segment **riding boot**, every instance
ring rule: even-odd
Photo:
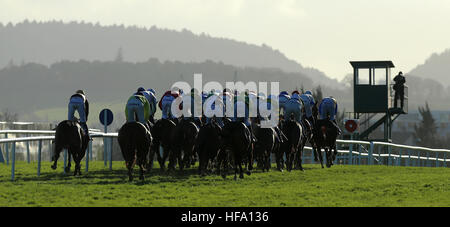
[[[333,126],[333,128],[334,126],[337,132],[337,134],[338,136],[342,134],[342,132],[340,128],[338,126],[336,120],[332,120],[331,122]]]
[[[253,130],[251,125],[249,125],[248,129],[249,129],[251,137],[252,142],[255,143],[257,142],[256,136],[254,135]]]
[[[277,125],[275,128],[274,126],[274,129],[276,133],[276,137],[280,143],[282,143],[286,140],[287,140],[286,136],[283,133],[279,128]]]
[[[89,133],[89,132],[86,122],[80,122],[80,126],[81,125],[88,140],[91,140]]]
[[[275,128],[276,132],[277,130],[277,134],[278,134],[280,139],[282,143],[289,140],[288,139],[287,137],[277,125]]]

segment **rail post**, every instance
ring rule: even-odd
[[[112,137],[109,137],[108,140],[109,144],[108,149],[109,147],[109,161],[110,161],[109,165],[109,169],[112,170],[112,165],[113,153],[112,144],[113,146],[112,142],[113,143]]]
[[[50,153],[49,158],[51,163],[53,154],[52,152],[53,150],[53,145],[51,140],[49,140],[49,155]]]
[[[90,159],[92,162],[93,158],[93,154],[92,147],[93,140],[90,140],[89,145],[89,151]]]
[[[416,166],[422,167],[421,166],[421,162],[420,151],[418,151],[418,155],[417,162],[418,162]]]
[[[388,147],[388,163],[387,164],[388,166],[391,165],[391,151],[392,149],[389,145]]]
[[[38,166],[37,175],[39,178],[40,174],[41,164],[41,160],[42,144],[42,140],[39,140],[38,149]]]
[[[86,163],[85,172],[88,172],[89,162],[89,148],[91,145],[91,139],[88,143],[89,145],[85,152],[86,152],[86,156],[85,159]]]
[[[372,140],[370,143],[368,158],[369,159],[368,162],[369,165],[373,165],[373,156],[374,144]]]
[[[351,165],[353,165],[353,160],[352,155],[353,151],[352,153],[353,148],[353,144],[351,143],[350,142],[349,149],[348,164]]]
[[[436,162],[435,167],[439,167],[438,153],[437,151],[436,153]]]
[[[411,159],[411,156],[409,148],[407,151],[408,151],[408,158],[406,166],[408,166],[409,167]]]
[[[448,167],[447,166],[446,153],[444,153],[444,167]]]
[[[29,165],[30,161],[30,148],[29,141],[26,142],[27,156],[27,162]],[[29,137],[29,134],[26,134],[27,137]]]
[[[8,143],[5,143],[5,152],[6,160],[6,164],[9,165],[9,147]],[[8,133],[5,133],[5,139],[9,138],[8,137]]]
[[[5,163],[5,160],[2,152],[1,145],[0,147],[0,163]]]
[[[360,144],[358,144],[358,165],[361,165],[361,151],[362,147],[361,149],[362,145]]]
[[[11,175],[11,181],[14,181],[15,177],[15,153],[16,143],[14,142],[12,142],[12,158],[11,162],[12,160]]]
[[[381,146],[378,146],[378,154],[379,162],[378,160],[379,163],[377,164],[382,165],[383,163],[383,161],[381,157]]]

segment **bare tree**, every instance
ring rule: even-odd
[[[7,109],[0,112],[0,121],[11,122],[19,121],[18,120],[18,115],[17,113],[13,113],[11,112]]]

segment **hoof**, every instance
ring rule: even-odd
[[[56,165],[52,165],[51,168],[54,170],[56,170],[57,166]]]

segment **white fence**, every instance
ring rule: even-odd
[[[54,135],[55,131],[27,130],[4,130],[0,131],[0,135],[4,133],[6,138],[10,134],[24,134],[28,135],[35,134],[43,134],[47,136],[20,137],[14,138],[8,138],[0,139],[0,162],[10,166],[11,162],[11,180],[13,181],[15,178],[16,147],[16,143],[26,143],[27,149],[27,162],[30,163],[30,154],[29,143],[36,141],[38,142],[38,154],[37,163],[38,161],[37,175],[40,176],[41,165],[43,148],[43,142],[46,141],[48,142],[47,151],[50,155],[51,158],[52,146],[51,142],[54,140]],[[105,167],[107,164],[107,160],[109,160],[109,168],[112,169],[112,138],[117,137],[117,133],[102,133],[95,130],[90,130],[90,134],[91,138],[103,138],[103,142],[105,151],[104,153]],[[89,145],[86,151],[85,160],[86,163],[85,172],[88,172],[89,164],[90,159],[92,159],[92,145],[93,141],[89,141]],[[64,168],[65,170],[67,159],[67,152],[65,149],[64,154]],[[2,150],[1,145],[3,144],[4,156]],[[9,147],[11,147],[11,154],[9,154]],[[11,155],[11,160],[9,158]]]
[[[381,165],[411,166],[432,167],[448,167],[447,154],[450,154],[450,150],[444,149],[434,149],[381,142],[356,141],[354,140],[337,140],[338,148],[338,154],[336,164],[359,165],[363,164],[370,165],[376,164]],[[0,136],[4,134],[6,138],[0,140],[0,162],[5,163],[4,152],[6,159],[6,165],[10,164],[9,155],[9,145],[11,145],[11,180],[15,180],[16,143],[27,143],[27,161],[30,162],[29,153],[29,142],[38,141],[38,162],[37,175],[40,176],[41,162],[41,156],[43,148],[43,142],[48,141],[49,145],[47,149],[51,154],[51,141],[54,140],[54,131],[28,130],[2,130]],[[97,130],[90,130],[90,134],[93,139],[98,138],[103,138],[104,150],[104,163],[106,167],[109,160],[109,169],[112,170],[112,140],[119,135],[116,133],[102,133]],[[86,150],[85,161],[86,163],[85,172],[88,172],[89,162],[92,158],[92,141],[90,141],[88,149]],[[314,163],[312,152],[308,154],[304,151],[303,158],[304,162],[308,160],[312,163]],[[11,138],[7,138],[7,134],[20,134],[27,135],[26,137]],[[64,151],[64,168],[66,165],[67,155],[67,151]],[[305,147],[305,150],[312,151],[312,147]],[[28,137],[28,135],[44,135],[46,136],[36,136]],[[348,149],[342,147],[348,145]],[[3,144],[4,153],[1,149]]]

